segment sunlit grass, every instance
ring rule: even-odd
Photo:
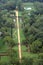
[[[18,41],[17,29],[15,27],[13,30],[13,39],[16,44]]]
[[[9,62],[10,61],[10,57],[8,56],[2,56],[1,58],[1,62]]]
[[[38,58],[38,54],[27,52],[22,52],[22,57],[34,58]]]
[[[27,3],[23,3],[24,7],[33,7],[33,3],[29,2]]]
[[[20,39],[22,44],[23,40],[25,40],[25,37],[22,29],[20,29]]]

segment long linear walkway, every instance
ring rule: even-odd
[[[16,17],[17,23],[17,27],[18,39],[18,44],[19,56],[19,60],[21,63],[21,57],[22,59],[21,54],[21,49],[20,38],[20,32],[19,25],[18,14],[18,10],[14,11],[16,12]]]

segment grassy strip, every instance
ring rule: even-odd
[[[18,41],[17,33],[17,29],[13,29],[13,39],[16,44]]]
[[[28,3],[24,3],[22,4],[26,7],[33,7],[33,3],[29,2]]]
[[[2,56],[1,58],[1,62],[9,62],[10,60],[9,56]]]

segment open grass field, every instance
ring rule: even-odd
[[[33,6],[33,3],[29,2],[25,3],[22,3],[26,6]]]
[[[13,27],[13,39],[16,44],[18,41],[17,33],[17,29],[16,28],[14,29]]]
[[[27,3],[23,3],[24,8],[25,7],[29,7],[33,8],[34,7],[34,3],[29,2]]]
[[[10,57],[8,56],[2,56],[1,58],[1,62],[9,62],[10,61]]]
[[[31,58],[35,58],[34,59],[38,58],[38,54],[31,53],[27,52],[22,52],[22,57],[29,58],[27,57]]]
[[[22,16],[22,11],[19,11],[18,15],[21,16]]]
[[[34,5],[34,3],[29,2],[27,3],[23,3],[23,7],[27,8],[31,8],[31,10],[26,10],[27,13],[29,13],[33,10],[35,10]],[[22,11],[19,11],[19,16],[22,16]]]
[[[22,44],[23,40],[25,40],[25,37],[22,29],[20,29],[20,38],[21,36],[20,40],[21,38],[21,42]]]

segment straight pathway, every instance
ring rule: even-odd
[[[19,25],[18,14],[18,10],[14,11],[16,12],[16,17],[17,23],[17,27],[18,39],[18,45],[19,57],[19,62],[21,62],[21,57],[22,59],[21,53],[21,49],[20,38],[20,32]]]

